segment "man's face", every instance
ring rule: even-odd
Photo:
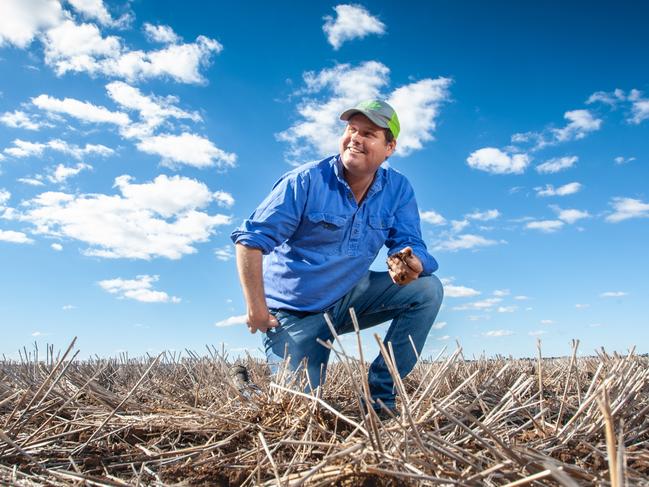
[[[385,137],[384,129],[371,122],[365,115],[359,113],[354,115],[349,119],[347,127],[340,141],[340,153],[343,166],[349,175],[357,177],[367,177],[372,176],[383,162],[394,152],[396,145],[396,139],[388,143]]]

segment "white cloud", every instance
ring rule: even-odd
[[[437,336],[436,340],[441,341],[447,341],[452,338],[451,337],[450,335],[446,335],[438,337]]]
[[[558,220],[543,220],[541,221],[536,221],[528,222],[525,227],[526,228],[535,230],[539,230],[543,232],[548,233],[554,232],[562,228],[565,222]]]
[[[622,156],[618,156],[614,158],[615,163],[618,165],[625,164],[629,162],[635,161],[637,159],[634,157],[630,157],[626,158]]]
[[[615,197],[610,203],[614,210],[614,212],[606,217],[606,221],[614,223],[633,218],[645,218],[649,217],[649,204],[637,199],[629,198]]]
[[[634,124],[639,124],[643,121],[649,118],[649,99],[642,98],[642,93],[636,89],[630,91],[629,99],[632,103],[632,115],[628,121]]]
[[[34,242],[33,240],[28,237],[25,233],[15,231],[7,230],[0,230],[0,241],[5,242],[23,244],[30,244]]]
[[[234,253],[231,245],[227,245],[220,248],[214,249],[214,253],[216,257],[219,261],[224,261],[224,262],[232,260],[234,257]]]
[[[469,287],[462,286],[458,286],[448,283],[444,282],[444,296],[448,298],[461,297],[470,297],[480,295],[480,291],[474,289]]]
[[[468,226],[469,226],[470,222],[467,220],[452,220],[451,223],[451,229],[453,233],[458,233]]]
[[[537,166],[536,167],[536,171],[542,174],[555,173],[568,168],[572,167],[578,160],[578,156],[566,156],[563,157],[551,159]]]
[[[159,50],[146,52],[139,50],[126,52],[118,57],[113,57],[104,60],[95,68],[108,75],[123,78],[129,81],[142,80],[159,77],[168,77],[178,82],[199,84],[206,83],[206,79],[200,74],[200,68],[210,65],[212,53],[218,54],[223,50],[223,46],[217,41],[200,35],[194,43],[174,44]]]
[[[107,92],[110,98],[127,110],[134,110],[139,113],[140,123],[122,127],[121,134],[127,138],[148,136],[168,118],[187,119],[200,122],[201,118],[197,112],[187,112],[174,105],[178,102],[177,97],[171,96],[165,97],[147,96],[141,93],[139,89],[120,81],[115,81],[106,85]]]
[[[385,25],[377,18],[373,16],[363,7],[359,5],[354,5],[345,4],[334,7],[336,14],[335,20],[332,16],[324,16],[325,23],[323,26],[323,30],[327,36],[328,41],[332,46],[337,51],[345,41],[365,37],[371,34],[382,35],[385,31]]]
[[[222,191],[218,191],[213,194],[214,201],[216,201],[218,205],[224,207],[229,208],[233,206],[235,202],[233,196],[229,193]]]
[[[529,297],[524,295],[518,295],[513,298],[516,300],[523,301],[525,300],[529,300]]]
[[[493,295],[499,297],[504,297],[509,295],[510,294],[510,290],[508,289],[499,289],[493,291]]]
[[[179,259],[185,254],[197,252],[194,244],[207,241],[217,225],[230,224],[230,217],[221,214],[211,215],[201,210],[213,200],[212,194],[205,184],[192,179],[178,176],[170,177],[161,174],[152,183],[132,184],[130,176],[121,176],[115,179],[115,185],[122,195],[88,194],[73,195],[60,192],[45,192],[23,203],[24,210],[16,216],[18,220],[33,223],[36,233],[58,238],[66,237],[76,239],[89,245],[84,254],[107,258],[150,259],[156,257]]]
[[[117,295],[119,299],[127,298],[142,302],[151,303],[164,303],[168,302],[177,303],[181,301],[179,297],[169,296],[166,292],[153,290],[153,283],[159,281],[159,276],[142,275],[138,275],[134,280],[127,280],[119,278],[99,281],[98,285],[111,294]]]
[[[621,291],[611,291],[607,292],[600,293],[600,297],[604,298],[615,297],[622,297],[627,295],[628,293]]]
[[[549,184],[546,184],[545,187],[538,187],[534,188],[537,193],[537,196],[564,196],[572,194],[579,192],[582,188],[581,184],[577,182],[573,182],[559,187],[555,189],[553,185]]]
[[[57,24],[62,20],[63,13],[59,0],[3,0],[0,4],[0,47],[7,43],[12,44],[19,48],[26,48],[41,30]]]
[[[612,92],[608,92],[600,91],[594,93],[590,96],[586,102],[586,104],[591,104],[596,102],[600,102],[611,106],[615,106],[626,99],[624,91],[620,89],[616,89]]]
[[[504,241],[497,241],[488,239],[479,235],[467,234],[463,234],[449,239],[449,240],[438,243],[434,248],[436,250],[444,250],[453,251],[496,245],[500,243],[507,243]]]
[[[110,14],[106,8],[102,0],[68,0],[75,10],[85,17],[85,18],[97,20],[101,25],[111,26],[114,22]]]
[[[43,94],[32,99],[32,103],[39,108],[51,112],[62,113],[78,119],[84,122],[103,123],[109,123],[121,126],[129,125],[130,120],[127,114],[122,112],[113,112],[104,107],[98,106],[88,102],[83,102],[76,99],[69,98],[61,99],[54,98],[47,95]]]
[[[530,331],[528,334],[528,335],[533,336],[539,336],[547,333],[547,331],[545,330],[537,330],[535,331]]]
[[[69,144],[63,140],[57,139],[53,139],[45,143],[24,141],[16,138],[13,142],[13,147],[6,148],[4,152],[14,157],[18,158],[36,156],[41,156],[45,149],[49,149],[61,152],[70,155],[76,159],[80,159],[92,154],[103,156],[113,155],[114,150],[103,145],[99,144],[86,144],[83,148],[73,144]]]
[[[16,181],[32,186],[44,186],[45,184],[41,179],[33,178],[20,178]]]
[[[553,320],[548,319],[547,319],[540,320],[540,323],[543,324],[553,324],[556,322]]]
[[[517,307],[518,306],[509,305],[511,306],[501,306],[497,308],[497,312],[500,313],[512,313],[516,311]]]
[[[223,327],[227,327],[237,325],[241,325],[246,324],[247,320],[247,315],[240,315],[238,316],[233,316],[221,321],[214,323],[214,326],[218,328]]]
[[[446,221],[444,217],[438,213],[432,210],[420,212],[420,217],[421,221],[434,225],[442,225],[446,223]]]
[[[77,307],[73,305],[69,304],[68,305],[64,305],[62,308],[62,310],[67,311],[74,309],[78,308]]]
[[[491,147],[487,147],[475,151],[467,158],[467,162],[470,167],[494,174],[522,174],[530,162],[529,155],[520,153],[511,155],[496,148]]]
[[[466,218],[474,220],[485,221],[493,220],[497,218],[501,215],[498,209],[493,209],[491,210],[487,210],[482,212],[478,211],[471,213],[466,215]]]
[[[346,64],[338,64],[332,68],[326,69],[319,72],[308,72],[303,75],[305,86],[293,94],[302,97],[297,108],[300,119],[290,127],[277,135],[277,139],[290,144],[286,155],[290,160],[300,162],[314,156],[321,157],[339,152],[338,143],[343,131],[343,127],[339,117],[343,111],[355,105],[361,100],[373,98],[385,98],[390,102],[400,118],[401,130],[398,140],[396,155],[405,155],[421,147],[423,142],[432,139],[432,133],[442,103],[448,100],[448,89],[452,80],[446,78],[426,79],[403,86],[386,95],[381,92],[387,87],[389,80],[389,69],[384,65],[375,61],[368,61],[356,67]]]
[[[4,189],[0,189],[0,208],[4,208],[3,207],[9,200],[11,196],[11,194],[8,190]]]
[[[585,304],[577,303],[576,305],[575,303],[575,308],[580,309],[584,309],[590,307],[590,305],[589,304]]]
[[[453,307],[452,309],[457,311],[468,310],[482,310],[480,311],[490,310],[496,305],[501,302],[502,302],[502,298],[495,297],[482,300],[464,304],[464,305]]]
[[[403,86],[393,91],[387,100],[397,113],[399,118],[401,129],[398,139],[396,154],[402,156],[406,156],[414,151],[422,149],[425,142],[433,140],[433,133],[436,128],[436,120],[440,111],[440,105],[449,99],[448,90],[452,81],[447,78],[438,78],[436,79],[426,79]]]
[[[25,112],[18,110],[12,112],[6,112],[0,116],[0,121],[4,124],[9,127],[16,128],[23,128],[29,130],[38,130],[41,126],[40,122],[33,121]]]
[[[589,110],[581,109],[564,112],[564,118],[570,122],[564,127],[560,129],[552,129],[551,132],[554,137],[553,143],[582,139],[590,132],[599,130],[603,121],[594,117]]]
[[[69,178],[78,174],[84,170],[92,169],[92,166],[84,163],[79,163],[75,166],[66,166],[62,164],[58,164],[52,173],[48,177],[49,180],[54,183],[63,183]]]
[[[486,337],[501,337],[510,336],[514,334],[514,332],[510,330],[500,329],[496,330],[491,330],[484,333],[482,335]]]
[[[443,321],[439,321],[441,322],[435,322],[432,326],[432,328],[438,330],[442,329],[447,326],[447,322]]]
[[[581,219],[588,218],[591,216],[587,211],[574,209],[562,209],[556,206],[552,206],[553,210],[557,213],[558,218],[565,223],[572,224]]]
[[[228,153],[216,147],[210,140],[198,135],[184,132],[180,135],[165,134],[154,136],[146,137],[137,143],[137,148],[143,152],[162,156],[162,161],[164,165],[174,166],[178,164],[184,164],[199,168],[216,167],[233,167],[236,162],[236,154]]]
[[[54,68],[56,74],[60,76],[70,71],[75,72],[86,72],[93,74],[102,71],[97,59],[109,59],[119,56],[122,49],[120,38],[113,36],[103,37],[97,25],[87,23],[77,24],[71,20],[66,20],[45,32],[43,42],[45,50],[45,63]]]
[[[63,246],[61,244],[57,243],[52,243],[50,247],[54,250],[57,251],[61,251],[63,250]]]
[[[147,37],[150,41],[157,42],[165,44],[171,44],[179,42],[180,40],[179,36],[175,33],[171,27],[166,25],[155,25],[148,23],[144,23],[143,27],[145,33]]]

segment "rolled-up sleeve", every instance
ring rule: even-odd
[[[436,260],[428,251],[422,237],[420,220],[418,207],[412,187],[404,178],[400,194],[400,203],[395,214],[394,223],[389,233],[388,238],[385,243],[388,249],[388,255],[391,255],[399,251],[408,246],[412,247],[413,253],[421,260],[423,267],[422,275],[430,275],[437,270],[439,266]]]
[[[233,242],[260,249],[263,254],[268,254],[276,247],[280,245],[292,235],[300,222],[305,202],[308,181],[293,173],[289,173],[275,184],[269,195],[261,203],[248,219],[243,222],[230,236]]]

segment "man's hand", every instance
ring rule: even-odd
[[[394,283],[401,286],[406,285],[418,278],[423,270],[423,266],[420,260],[412,251],[411,247],[405,247],[403,250],[388,257],[387,262],[390,277],[391,277]]]
[[[254,334],[258,331],[260,331],[264,333],[268,331],[268,329],[277,327],[279,324],[276,318],[267,310],[255,313],[248,311],[247,326],[250,332]]]

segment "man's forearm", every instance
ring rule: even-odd
[[[262,253],[259,249],[247,247],[241,244],[236,244],[236,253],[238,272],[245,300],[248,307],[248,313],[253,315],[267,312],[263,282],[263,276]]]

